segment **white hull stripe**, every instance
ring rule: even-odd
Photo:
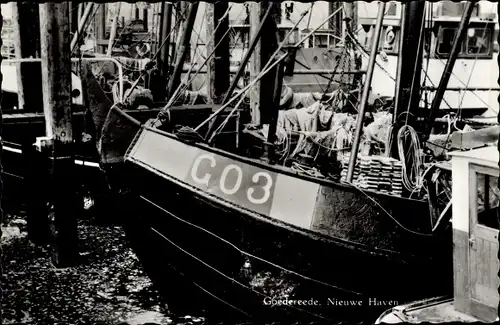
[[[146,167],[151,167],[163,174],[194,186],[210,194],[247,209],[305,229],[310,229],[316,200],[320,185],[315,183],[270,171],[189,145],[144,128],[125,159],[136,164]]]
[[[99,163],[89,161],[85,161],[77,159],[75,159],[75,164],[89,167],[93,167],[98,168],[100,167]],[[20,149],[10,147],[6,146],[3,146],[3,150],[19,154],[22,154],[22,150]]]

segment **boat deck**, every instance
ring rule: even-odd
[[[481,322],[482,320],[458,311],[454,308],[453,299],[448,300],[448,301],[429,306],[423,306],[416,308],[411,308],[411,306],[402,306],[393,308],[392,311],[381,317],[377,323],[402,323],[400,322],[412,323],[431,322],[429,323],[454,322]]]
[[[450,322],[454,321],[461,322],[469,322],[480,321],[479,319],[465,314],[458,311],[454,308],[453,300],[445,303],[409,312],[409,316],[416,318],[420,321],[431,322]]]

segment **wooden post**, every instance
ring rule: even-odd
[[[71,99],[71,62],[68,3],[49,3],[40,4],[41,57],[42,61],[43,100],[46,125],[47,145],[42,146],[43,151],[49,153],[51,161],[51,199],[53,206],[51,213],[53,241],[53,261],[56,266],[61,267],[73,265],[77,262],[78,252],[78,239],[76,213],[77,209],[76,185],[74,181],[74,162]]]
[[[2,173],[0,173],[0,225],[3,221],[3,213],[2,204],[3,200],[2,198],[3,188]],[[2,135],[2,122],[3,120],[1,102],[2,104],[2,91],[0,88],[0,138]],[[3,268],[2,251],[0,248],[0,274],[3,274]],[[2,31],[3,25],[3,17],[2,12],[0,6],[0,35]],[[2,72],[0,68],[0,85],[2,84],[3,78]],[[1,156],[3,149],[2,141],[0,141],[0,156]],[[0,323],[2,323],[2,311],[0,306]],[[1,48],[3,42],[0,36],[0,47]],[[0,226],[0,238],[2,238],[2,231]],[[0,66],[3,58],[0,54]],[[1,159],[0,160],[0,170],[2,170]]]
[[[15,52],[16,58],[36,58],[40,57],[40,44],[39,15],[38,4],[27,2],[16,2],[12,4],[12,11],[15,31],[14,40]],[[41,68],[40,63],[34,62],[17,63],[18,99],[18,108],[22,109],[26,112],[35,112],[39,108],[42,98]]]
[[[208,90],[209,99],[211,103],[218,104],[222,102],[224,93],[228,90],[230,79],[229,44],[229,35],[224,36],[229,27],[229,15],[224,16],[228,8],[228,3],[220,1],[213,3],[206,3],[206,21],[207,25],[206,32],[207,43],[206,48],[206,55],[215,51],[213,56],[209,59],[207,72]]]
[[[252,124],[260,124],[260,112],[259,107],[260,89],[261,79],[250,89],[250,103]],[[249,67],[250,73],[250,82],[256,79],[260,72],[261,68],[264,64],[261,63],[261,47],[262,41],[260,40],[255,44],[255,49],[250,59],[250,63]],[[252,2],[249,4],[250,8],[249,20],[250,22],[250,39],[254,38],[257,32],[257,28],[260,24],[262,3],[260,2]],[[264,36],[261,37],[264,39]]]
[[[269,6],[272,6],[271,19],[266,20],[263,28],[265,32],[261,37],[260,52],[260,64],[259,71],[273,58],[271,57],[278,48],[278,35],[277,20],[281,11],[280,2],[262,1],[259,16],[262,17]],[[267,124],[271,123],[272,117],[272,109],[270,109],[274,103],[274,91],[276,78],[276,74],[279,68],[278,65],[261,78],[259,88],[259,100],[260,122],[262,124]]]
[[[263,26],[264,32],[260,40],[256,45],[252,56],[250,60],[250,82],[256,79],[262,69],[269,60],[277,48],[278,44],[277,35],[277,12],[281,9],[279,1],[277,3],[266,1],[257,3],[253,1],[250,5],[250,38],[253,39],[258,30],[262,16],[264,15],[268,7],[272,6],[272,18],[267,20]],[[276,69],[273,69],[259,80],[250,90],[250,103],[252,115],[252,124],[265,124],[270,122],[270,114],[263,112],[262,108],[272,104],[273,100],[274,86]]]
[[[102,4],[97,4],[99,7],[96,13],[95,18],[95,26],[96,30],[95,31],[95,37],[97,42],[101,42],[105,40],[106,38],[106,4],[104,3],[100,3]],[[105,52],[105,46],[101,45],[98,45],[97,48],[98,52],[104,54]]]

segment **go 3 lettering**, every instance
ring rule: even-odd
[[[230,164],[225,166],[220,176],[219,183],[219,187],[222,192],[227,195],[233,195],[239,191],[242,185],[243,171],[238,165]],[[265,204],[270,197],[272,185],[273,185],[273,180],[269,173],[259,171],[252,176],[252,182],[256,184],[259,182],[260,178],[264,178],[266,181],[265,185],[261,186],[262,190],[264,191],[264,195],[260,198],[255,198],[254,195],[256,189],[252,187],[248,188],[246,194],[249,201],[254,204]],[[197,157],[191,170],[191,177],[196,183],[207,186],[212,174],[206,173],[203,177],[199,177],[197,173],[200,163],[204,160],[209,160],[212,168],[216,166],[215,158],[212,155],[204,154]],[[229,188],[226,185],[226,178],[231,171],[237,172],[237,176],[235,184]]]

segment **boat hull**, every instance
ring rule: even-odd
[[[172,308],[197,313],[208,313],[213,317],[239,318],[258,317],[268,320],[299,319],[318,320],[318,316],[339,319],[363,308],[363,317],[370,313],[375,319],[388,304],[404,302],[432,295],[446,294],[452,292],[451,265],[451,247],[444,244],[452,235],[447,231],[430,237],[412,235],[398,227],[393,220],[370,208],[366,195],[351,187],[340,185],[322,186],[316,197],[311,225],[307,229],[256,213],[181,181],[133,161],[133,152],[126,164],[113,170],[109,178],[119,189],[127,186],[130,190],[121,204],[127,233],[137,254],[154,283],[158,285]],[[400,219],[410,218],[427,208],[425,203],[386,197],[375,198],[379,207],[384,207]],[[306,301],[300,308],[273,304],[283,303],[284,298]],[[342,306],[342,301],[355,301],[354,306]],[[292,206],[297,203],[289,200],[288,205]],[[396,207],[390,209],[391,199]],[[150,153],[156,148],[148,146]],[[306,305],[312,299],[314,305]]]

